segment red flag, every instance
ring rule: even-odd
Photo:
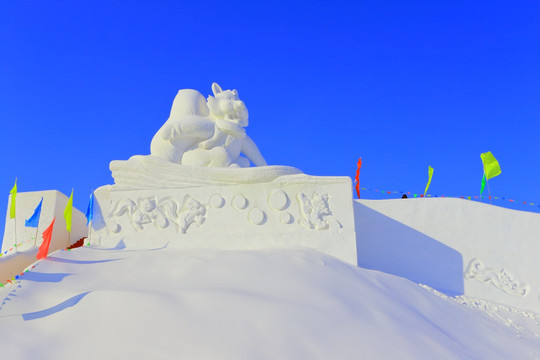
[[[48,227],[43,233],[42,235],[43,239],[43,241],[36,256],[37,260],[47,257],[49,249],[51,239],[53,230],[53,226],[55,221],[54,217],[51,223]]]
[[[359,158],[357,166],[357,170],[355,179],[356,189],[357,194],[358,198],[360,198],[360,194],[359,177],[360,170],[362,163],[362,162],[361,158]]]

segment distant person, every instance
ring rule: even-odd
[[[406,199],[409,197],[405,194],[403,194],[402,199]]]

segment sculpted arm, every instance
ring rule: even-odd
[[[177,138],[180,136],[191,137],[205,139],[209,138],[213,135],[214,129],[214,125],[212,121],[205,117],[195,115],[191,116],[187,116],[180,119],[170,119],[158,130],[158,135],[165,140],[172,140]]]
[[[256,145],[250,137],[246,135],[242,142],[242,147],[241,152],[256,166],[266,166],[267,164],[261,153]]]
[[[199,147],[205,149],[210,149],[216,146],[222,136],[226,135],[230,135],[236,138],[242,139],[246,137],[246,133],[244,128],[240,126],[233,122],[220,119],[216,119],[215,122],[216,128],[220,131],[215,131],[213,137],[203,142],[199,143]]]
[[[241,139],[246,137],[246,133],[245,129],[241,126],[231,121],[224,120],[220,119],[216,119],[216,126],[222,131],[227,134]]]

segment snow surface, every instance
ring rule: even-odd
[[[464,297],[451,298],[397,276],[356,267],[314,250],[301,248],[286,250],[232,251],[205,249],[175,249],[169,247],[143,250],[126,248],[121,241],[115,249],[85,247],[69,251],[58,251],[38,262],[14,284],[0,290],[0,358],[5,359],[125,358],[134,359],[387,359],[540,359],[540,316],[502,306]]]
[[[540,263],[537,258],[540,251],[540,214],[513,210],[474,201],[449,198],[419,198],[413,199],[378,200],[355,200],[355,229],[357,238],[358,264],[362,267],[404,277],[414,282],[428,285],[448,295],[466,295],[480,298],[535,312],[540,313]],[[483,272],[470,271],[475,263],[482,264]]]

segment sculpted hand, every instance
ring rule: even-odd
[[[234,122],[221,119],[217,119],[219,120],[216,120],[216,125],[219,129],[220,130],[229,135],[242,139],[246,137],[246,132],[244,128]]]
[[[199,148],[208,150],[209,149],[213,148],[216,144],[218,140],[218,137],[215,137],[214,135],[214,137],[205,141],[200,142],[198,145]]]

